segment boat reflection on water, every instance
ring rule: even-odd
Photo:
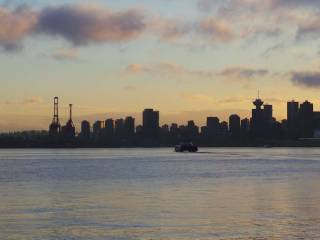
[[[191,141],[183,141],[181,142],[175,146],[175,152],[198,152],[198,147]]]

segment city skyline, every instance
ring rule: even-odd
[[[320,6],[317,1],[301,1],[267,0],[262,2],[257,0],[234,0],[224,1],[202,0],[187,0],[182,2],[177,0],[152,0],[148,1],[128,0],[118,1],[104,0],[82,1],[82,5],[76,0],[42,1],[12,1],[0,0],[0,61],[1,67],[0,128],[1,132],[29,129],[47,129],[52,97],[58,95],[62,98],[61,119],[68,119],[68,103],[74,103],[75,123],[79,125],[80,120],[86,118],[92,121],[107,117],[116,118],[127,115],[132,115],[140,122],[140,111],[146,107],[152,107],[161,111],[162,123],[174,122],[183,123],[190,119],[194,119],[198,125],[203,125],[206,116],[217,116],[222,120],[227,120],[230,114],[237,113],[243,118],[250,116],[251,103],[260,88],[262,98],[268,103],[274,106],[274,114],[278,120],[286,117],[286,102],[292,99],[301,102],[307,99],[320,107],[318,93],[320,82],[319,59],[319,46],[316,40],[320,34],[320,20],[317,12]]]
[[[313,102],[305,101],[301,103],[293,100],[287,102],[287,119],[277,120],[273,114],[273,105],[266,103],[260,98],[254,99],[250,118],[243,118],[236,113],[230,114],[228,121],[221,120],[219,117],[211,115],[207,116],[205,124],[201,125],[197,125],[194,120],[188,120],[187,123],[181,124],[174,122],[163,124],[160,123],[161,116],[160,111],[150,108],[143,109],[142,115],[142,123],[137,123],[135,117],[129,116],[114,119],[109,117],[102,119],[97,119],[91,122],[86,119],[81,120],[80,131],[77,131],[76,126],[73,120],[73,104],[69,104],[69,116],[67,122],[61,121],[59,113],[59,97],[54,97],[53,102],[52,120],[45,131],[40,130],[5,133],[0,135],[0,147],[114,147],[160,147],[171,146],[180,141],[192,141],[201,146],[216,146],[225,147],[236,146],[240,147],[259,146],[318,146],[320,137],[320,112],[315,110]]]

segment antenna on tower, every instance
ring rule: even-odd
[[[69,105],[69,118],[72,122],[72,106],[74,105],[70,104]]]

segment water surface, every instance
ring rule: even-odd
[[[246,149],[204,149],[198,154],[176,154],[170,149],[122,149],[36,150],[0,150],[0,239],[47,240],[158,239],[320,239],[320,149]]]

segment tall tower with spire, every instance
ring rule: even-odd
[[[264,107],[264,103],[260,98],[260,92],[258,92],[258,98],[253,101],[253,105],[255,106],[255,109],[252,109],[251,128],[251,132],[253,136],[254,137],[258,138],[260,137],[264,137],[269,134],[272,122],[272,106],[270,105],[265,105]]]
[[[73,105],[71,104],[69,104],[69,119],[66,124],[63,128],[63,135],[64,139],[73,139],[75,136],[75,128],[72,118],[72,109]]]

